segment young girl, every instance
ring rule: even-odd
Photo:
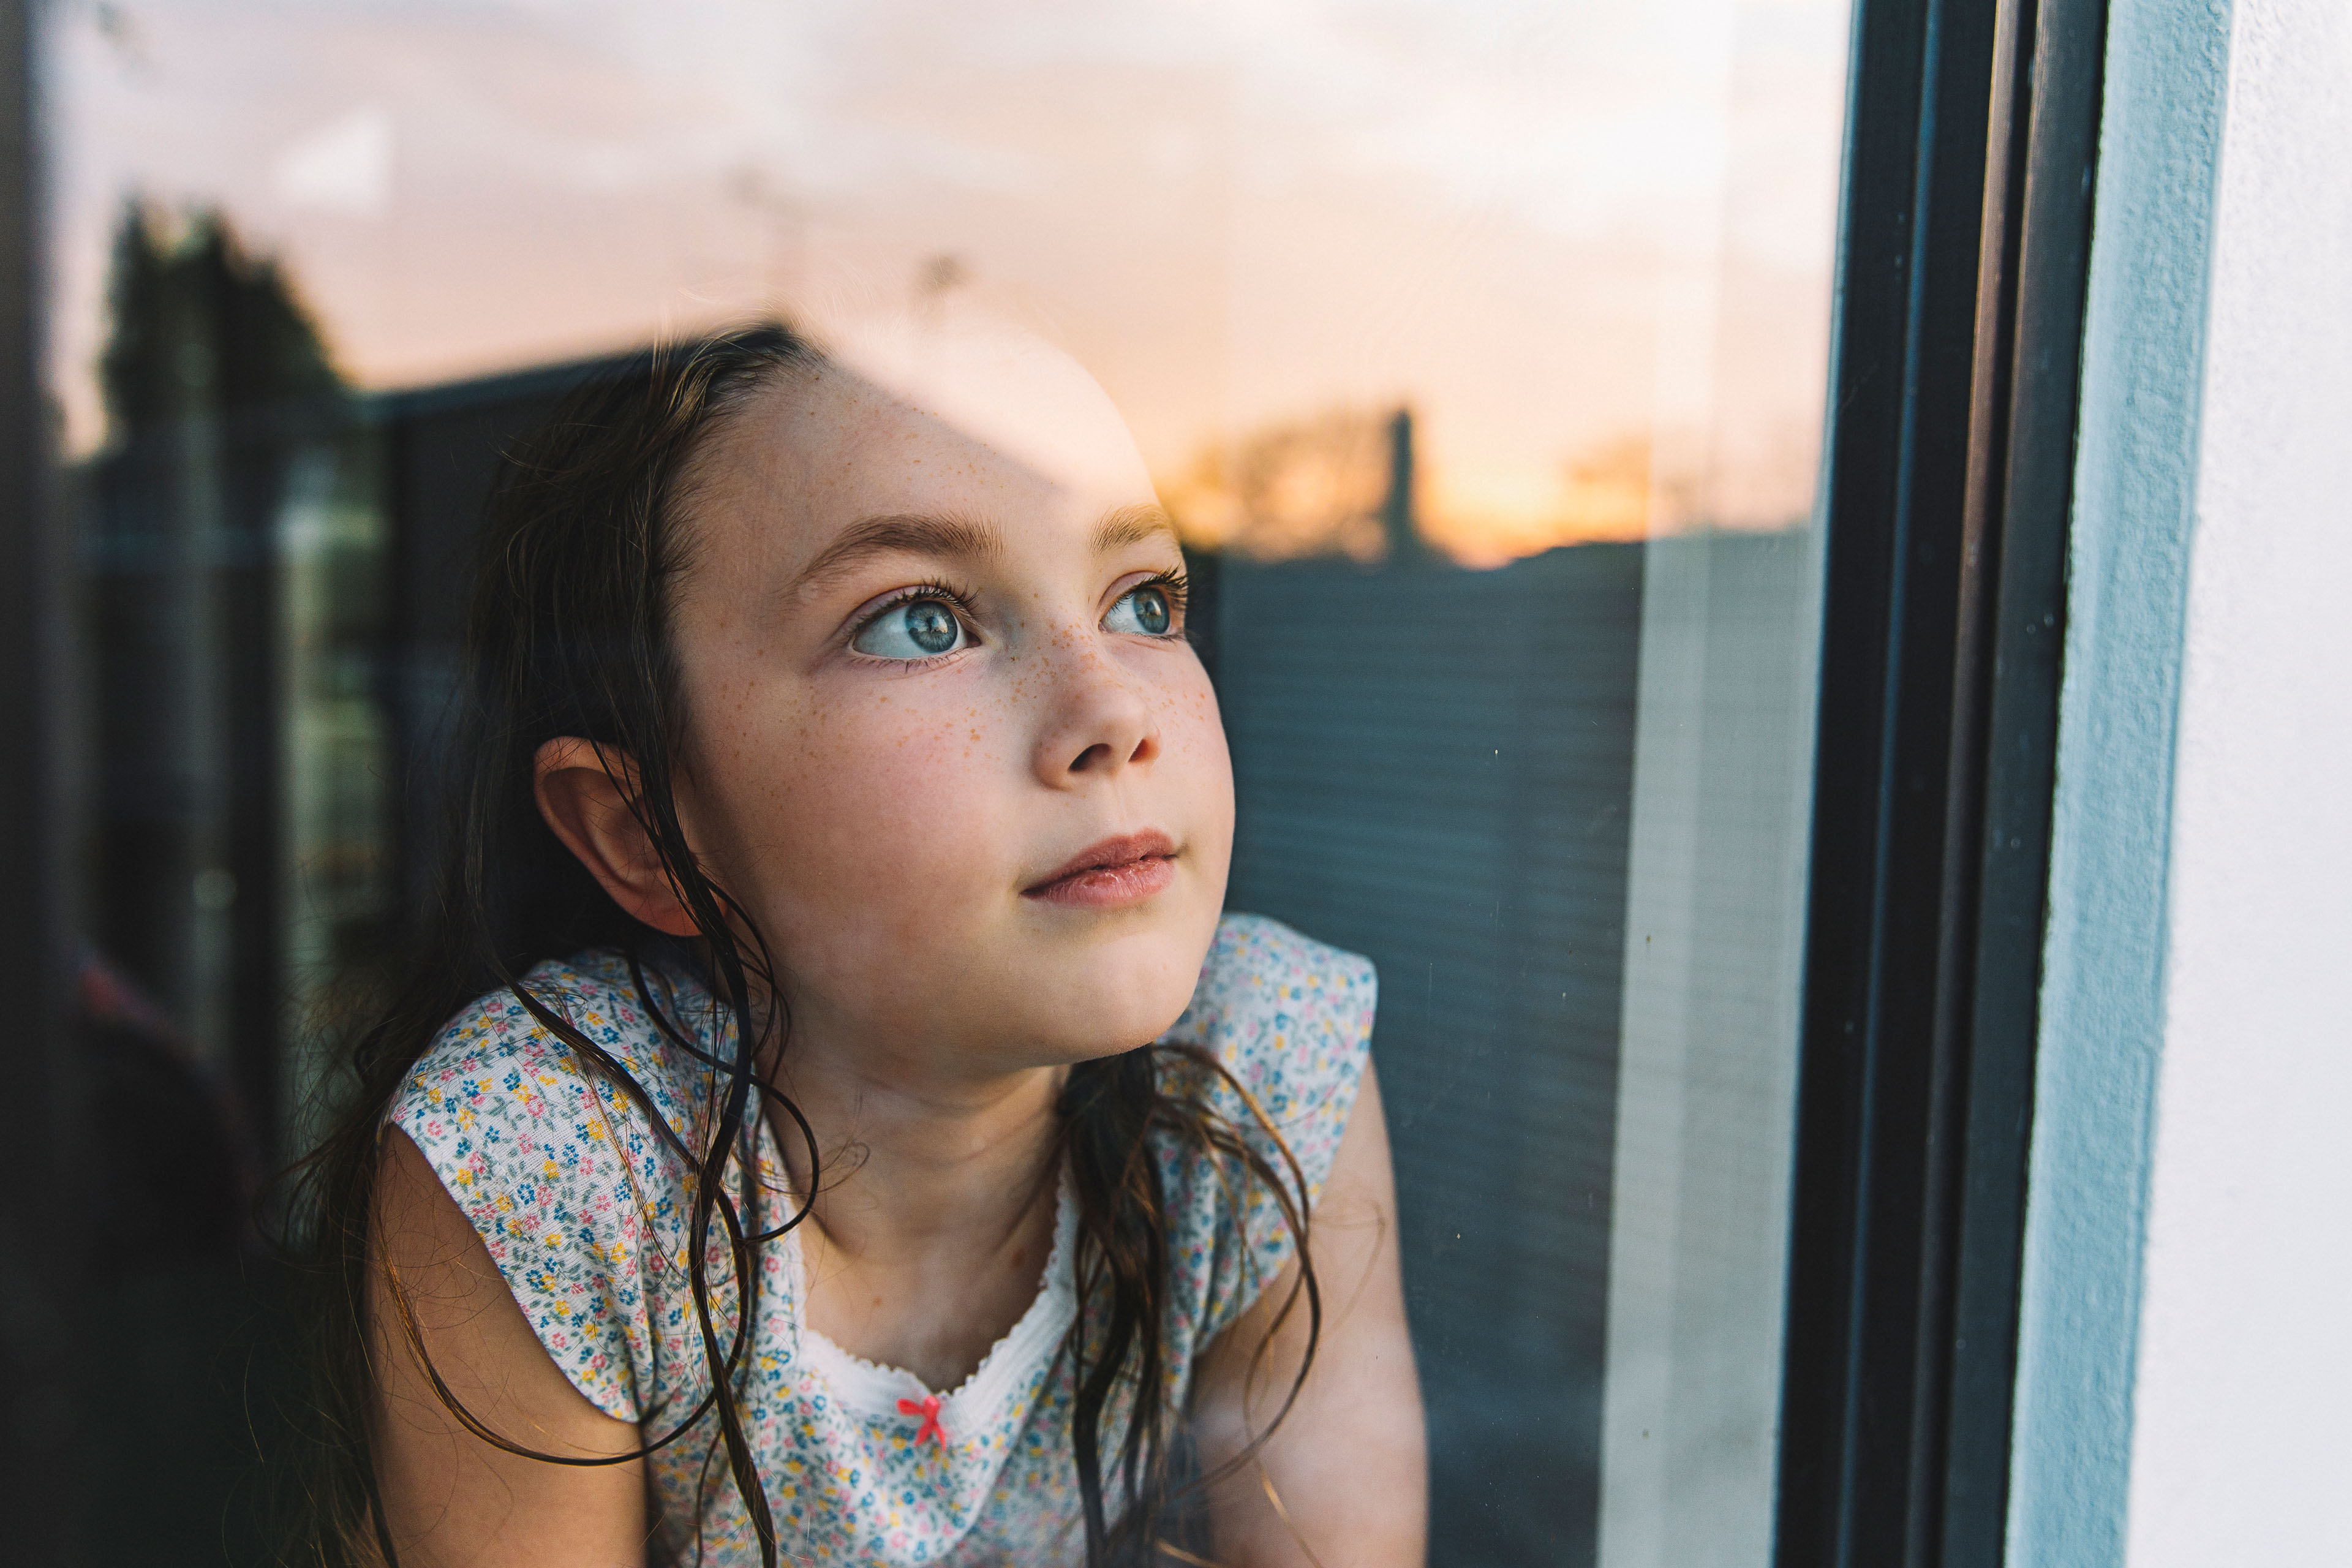
[[[312,1163],[338,1300],[322,1317],[326,1473],[312,1489],[311,1560],[441,1564],[1185,1563],[1399,1564],[1421,1561],[1425,1505],[1420,1405],[1399,1284],[1388,1148],[1367,1046],[1374,1003],[1370,965],[1262,919],[1220,916],[1232,830],[1231,773],[1213,691],[1184,635],[1183,560],[1129,437],[1091,380],[1032,340],[935,333],[883,368],[830,359],[778,328],[659,354],[582,395],[513,460],[488,522],[472,612],[463,800],[445,844],[436,929],[357,1046],[358,1102]]]

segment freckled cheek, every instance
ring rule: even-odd
[[[1223,759],[1227,753],[1227,743],[1221,720],[1213,701],[1202,701],[1184,696],[1169,700],[1162,707],[1161,729],[1171,739],[1171,748],[1180,747],[1188,754],[1205,760]]]
[[[1190,789],[1222,793],[1229,816],[1232,789],[1231,760],[1227,741],[1214,696],[1203,679],[1197,689],[1185,686],[1164,692],[1160,700],[1158,723],[1171,767],[1183,774]]]
[[[779,818],[766,881],[803,921],[886,922],[904,930],[953,918],[974,901],[1002,898],[1022,845],[1011,829],[1011,773],[1000,750],[961,716],[832,729],[800,758],[792,779],[772,797]]]

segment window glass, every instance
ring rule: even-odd
[[[1407,1305],[1428,1423],[1433,1562],[1760,1564],[1769,1557],[1817,626],[1817,492],[1850,8],[1828,0],[1446,0],[659,5],[646,0],[144,0],[51,8],[43,65],[51,179],[49,374],[77,558],[76,855],[87,1007],[195,1085],[229,1194],[313,1136],[322,1007],[424,901],[474,533],[499,455],[587,371],[643,346],[775,316],[825,338],[886,321],[912,339],[1006,321],[1055,342],[1097,377],[1126,419],[1192,563],[1194,640],[1213,680],[1234,763],[1236,833],[1228,902],[1372,959]],[[117,1521],[151,1555],[215,1500]],[[198,1388],[165,1419],[227,1430]],[[252,1273],[205,1275],[230,1317]]]

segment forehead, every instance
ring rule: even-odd
[[[1087,531],[1106,512],[1153,502],[1150,474],[1116,410],[1091,377],[1066,357],[1031,339],[921,344],[932,352],[888,357],[852,353],[819,370],[778,377],[755,394],[698,456],[688,486],[698,558],[715,549],[740,562],[749,553],[785,569],[813,557],[842,531],[874,517],[909,514],[963,517],[989,524],[1017,544],[1023,533]]]

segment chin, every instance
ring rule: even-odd
[[[1170,1029],[1190,1002],[1215,929],[1214,910],[1206,919],[1166,923],[1087,944],[1060,963],[1049,961],[1040,966],[1054,973],[1034,976],[1036,983],[1021,987],[1029,998],[1053,999],[1048,1016],[1039,1017],[1036,1036],[1060,1062],[1071,1063],[1123,1053],[1151,1042]]]

